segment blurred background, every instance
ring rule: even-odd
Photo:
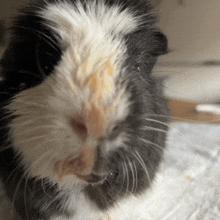
[[[157,6],[157,10],[160,16],[159,26],[168,37],[170,53],[160,58],[154,69],[153,73],[155,76],[164,77],[165,81],[165,95],[171,99],[177,99],[202,103],[213,103],[220,102],[220,12],[220,0],[153,0]],[[26,3],[30,2],[30,0],[0,0],[0,57],[3,52],[4,44],[5,42],[2,34],[4,31],[4,23],[7,24],[8,18],[16,14],[16,8]]]
[[[203,102],[207,103],[220,102],[220,0],[161,0],[159,8],[160,17],[160,21],[159,25],[164,32],[168,37],[171,53],[160,58],[158,64],[154,70],[156,75],[163,75],[168,77],[165,83],[165,95],[171,98],[193,101],[203,103]]]

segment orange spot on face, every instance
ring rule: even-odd
[[[87,145],[87,147],[83,149],[83,150],[79,156],[75,158],[74,155],[73,155],[62,161],[57,161],[55,165],[55,172],[57,173],[59,181],[61,181],[67,176],[73,174],[80,177],[80,176],[84,176],[90,174],[94,168],[95,161],[95,157],[96,149],[93,147],[88,147]]]
[[[92,101],[99,102],[103,101],[105,98],[115,90],[114,83],[114,77],[115,67],[112,66],[112,57],[107,60],[104,63],[98,70],[92,73],[92,75],[88,76],[86,80],[85,81],[88,86],[89,84],[90,89],[92,92],[93,96]]]
[[[106,116],[106,112],[103,105],[108,95],[110,95],[114,90],[114,83],[113,74],[114,70],[113,68],[109,66],[105,67],[105,68],[95,73],[94,72],[92,76],[88,81],[89,86],[90,84],[90,90],[92,91],[92,95],[88,103],[88,104],[84,110],[84,115],[86,115],[85,120],[88,127],[88,133],[94,138],[100,138],[104,133],[108,123],[108,117]]]
[[[113,62],[116,57],[114,56],[113,56],[108,59],[107,59],[97,68],[94,63],[95,62],[92,57],[88,58],[79,68],[77,72],[78,73],[73,76],[75,84],[77,85],[83,89],[85,86],[89,86],[90,88],[93,92],[101,94],[100,91],[102,90],[103,96],[102,94],[102,98],[108,93],[113,91],[113,78],[115,70],[115,67],[112,66]],[[112,84],[111,85],[111,86],[108,85]],[[98,97],[101,98],[101,96]]]
[[[110,74],[109,73],[107,69],[106,70],[100,73],[101,72],[94,73],[91,80],[90,85],[91,85],[90,88],[92,90],[93,94],[93,100],[99,102],[105,99],[108,95],[114,91],[114,84],[113,77],[108,75]]]
[[[97,79],[95,78],[97,78],[95,74],[94,74],[92,78],[92,84],[91,82],[93,91],[96,91],[97,87]]]
[[[104,134],[105,126],[104,112],[102,107],[98,106],[94,104],[92,104],[91,108],[88,113],[88,125],[89,129],[88,131],[90,136],[92,136],[94,138],[98,139]]]

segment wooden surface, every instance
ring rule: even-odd
[[[220,115],[218,114],[198,113],[195,109],[195,108],[197,105],[197,103],[192,103],[183,101],[175,100],[170,100],[169,103],[170,111],[171,109],[172,119],[174,121],[183,121],[196,123],[199,122],[209,123],[216,124],[220,124]]]

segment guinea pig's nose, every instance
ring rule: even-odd
[[[101,152],[102,144],[100,144],[95,148],[94,155],[94,162],[93,167],[91,171],[91,173],[84,174],[79,172],[80,173],[76,173],[76,174],[78,178],[83,180],[89,183],[100,183],[104,181],[107,177],[108,176],[108,172],[106,170],[106,164],[103,153]]]
[[[102,149],[103,145],[102,147],[103,144],[100,144],[97,146],[96,153],[94,167],[94,169],[93,169],[95,173],[103,175],[101,174],[106,173],[106,165],[105,156],[103,154]]]

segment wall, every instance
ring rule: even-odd
[[[30,2],[30,0],[0,0],[0,19],[4,19],[15,14],[17,9],[18,8],[23,4],[28,3],[26,2]]]
[[[184,6],[178,4],[177,0],[163,0],[161,6],[160,11],[161,17],[160,22],[160,26],[167,35],[170,43],[170,48],[175,51],[168,56],[165,60],[184,61],[199,61],[213,59],[220,59],[220,0],[184,0]]]
[[[193,101],[202,102],[216,102],[220,101],[220,12],[220,0],[184,0],[182,6],[175,0],[163,0],[160,9],[161,16],[159,25],[167,36],[169,41],[169,46],[172,52],[166,56],[160,58],[158,64],[154,69],[155,75],[169,76],[165,85],[165,92],[168,97]]]

